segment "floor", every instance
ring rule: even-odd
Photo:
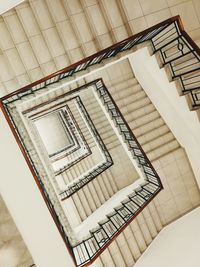
[[[197,208],[170,225],[163,229],[146,251],[134,266],[135,267],[170,267],[168,266],[177,267],[195,267],[200,266],[200,255],[199,251],[200,237],[200,229],[199,225],[200,219],[200,208]]]

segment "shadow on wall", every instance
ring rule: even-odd
[[[1,212],[0,221],[0,266],[3,267],[24,267],[33,266],[33,261],[29,252],[24,243],[6,207],[1,197],[0,198],[0,208]]]

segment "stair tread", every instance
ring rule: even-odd
[[[122,109],[120,109],[122,113],[123,115],[124,113],[124,117],[127,113],[132,112],[134,112],[138,109],[142,107],[144,107],[144,105],[146,105],[150,103],[151,103],[150,99],[146,96],[141,99],[134,101],[134,103],[131,103],[123,107],[120,108]]]
[[[159,147],[155,150],[148,153],[147,154],[147,155],[150,160],[150,161],[154,161],[157,160],[162,157],[166,155],[179,148],[180,146],[178,142],[176,141],[178,140],[174,140],[170,141],[170,142]]]
[[[143,136],[148,133],[155,129],[157,129],[161,126],[165,124],[162,118],[160,117],[156,118],[158,119],[153,120],[148,123],[147,123],[141,127],[139,127],[136,129],[132,129],[134,134],[135,134],[137,138],[141,138],[139,137]]]
[[[170,132],[166,133],[165,134],[160,136],[155,139],[152,140],[147,143],[142,145],[143,149],[144,149],[145,153],[149,153],[159,148],[164,145],[173,140],[175,140],[175,139],[172,133]]]
[[[148,123],[148,122],[153,120],[154,119],[158,119],[156,118],[160,117],[160,115],[157,111],[157,110],[154,109],[153,111],[148,113],[141,116],[137,119],[133,120],[129,122],[128,123],[132,129],[136,129],[143,126],[144,124]]]
[[[144,145],[157,138],[162,135],[167,133],[170,132],[169,127],[168,129],[167,125],[164,124],[161,126],[157,129],[158,128],[151,130],[153,131],[148,132],[145,134],[139,137],[138,138],[139,143],[142,145]]]

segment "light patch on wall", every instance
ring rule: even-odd
[[[23,0],[5,0],[7,1],[3,0],[0,0],[0,14],[2,14],[16,6],[21,3],[25,1]]]

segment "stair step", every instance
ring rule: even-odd
[[[115,101],[123,99],[133,94],[135,94],[141,92],[142,90],[141,86],[138,84],[130,86],[129,86],[120,90],[116,91],[117,92],[112,93],[112,97],[116,100]]]
[[[132,113],[129,113],[125,115],[124,116],[127,122],[130,123],[130,122],[138,119],[154,111],[155,109],[155,108],[152,103],[150,103],[136,110]]]
[[[149,142],[143,145],[143,150],[144,148],[145,153],[148,153],[169,142],[173,140],[174,139],[175,139],[172,133],[170,132],[169,132],[165,134],[156,138]]]
[[[180,147],[179,143],[175,140],[173,140],[168,143],[161,146],[156,149],[155,150],[148,153],[147,154],[147,155],[151,162],[152,162],[172,152]]]
[[[121,109],[122,115],[123,113],[125,117],[126,114],[133,112],[132,113],[136,111],[136,110],[141,108],[152,102],[150,100],[147,96],[145,97],[140,100],[135,101],[132,105],[132,103],[126,106],[121,108],[120,111]]]
[[[109,85],[108,88],[109,92],[113,95],[123,93],[123,91],[127,91],[130,88],[132,88],[132,92],[137,91],[139,90],[140,86],[137,81],[135,77],[133,77],[133,73],[128,79],[123,79],[123,80],[119,82],[115,82],[115,83],[111,81],[110,87]]]
[[[150,132],[155,129],[159,129],[159,127],[164,125],[165,124],[162,118],[160,117],[156,119],[151,121],[148,123],[144,125],[143,126],[136,129],[134,130],[133,128],[133,133],[135,134],[137,138],[139,138],[143,135],[148,133],[149,132]]]
[[[142,145],[144,145],[148,143],[169,132],[170,131],[168,127],[164,124],[162,125],[158,128],[151,130],[153,131],[148,132],[145,134],[139,137],[138,138],[139,143]]]
[[[130,125],[131,129],[135,129],[134,130],[138,128],[143,126],[144,124],[148,123],[153,120],[158,119],[156,118],[160,117],[160,114],[156,111],[158,110],[153,110],[153,111],[149,113],[144,115],[145,116],[142,116],[137,119],[130,122],[129,123],[129,127]]]
[[[130,94],[130,95],[119,100],[116,100],[117,105],[120,109],[121,108],[124,106],[131,105],[129,104],[134,105],[134,103],[141,100],[141,101],[146,97],[146,93],[144,91],[140,91],[134,94]]]

